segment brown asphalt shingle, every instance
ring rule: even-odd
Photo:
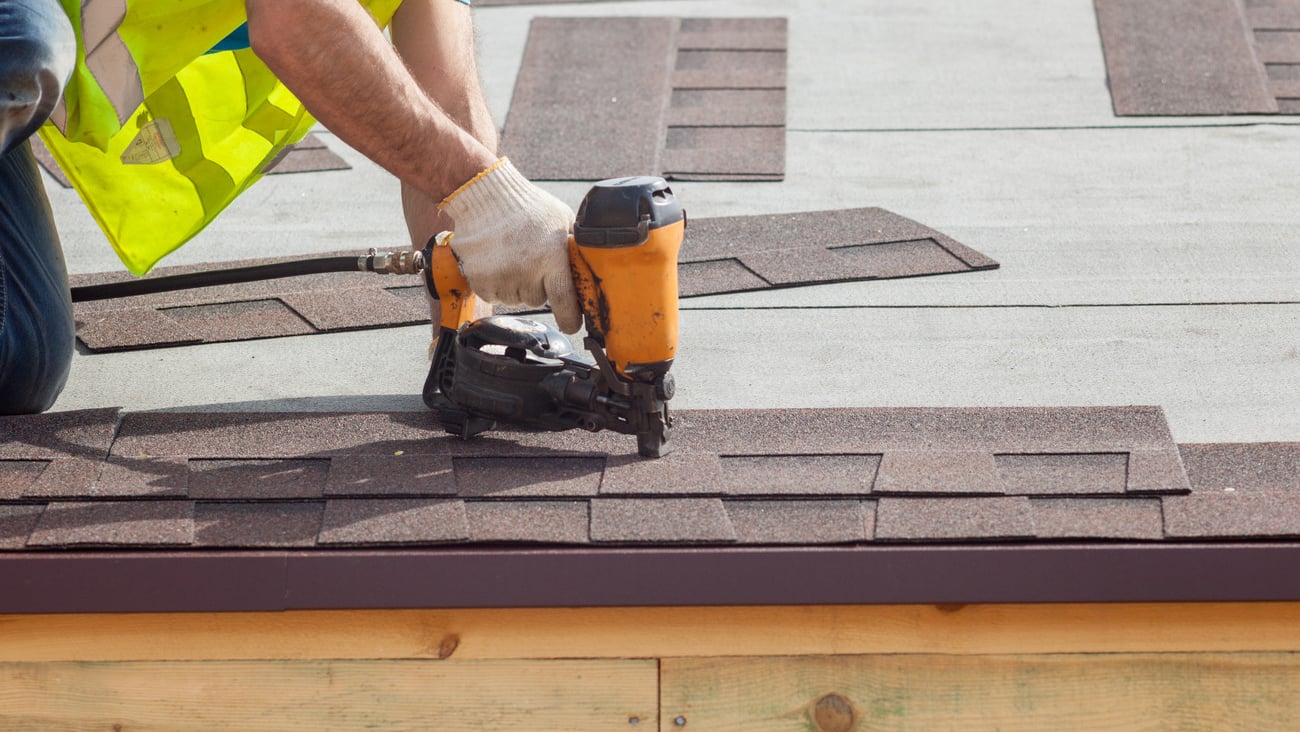
[[[1290,65],[1300,64],[1294,39],[1278,31],[1300,31],[1300,6],[1291,0],[1247,0],[1244,7],[1239,0],[1178,0],[1174,2],[1149,2],[1145,0],[1095,0],[1114,110],[1117,115],[1199,115],[1299,113],[1300,90],[1279,81],[1290,77]]]
[[[878,207],[841,210],[714,218],[690,218],[679,260],[679,291],[682,296],[705,295],[816,283],[941,274],[996,268],[997,262],[924,225]],[[323,274],[74,304],[78,337],[90,350],[103,351],[170,346],[429,323],[429,308],[418,279],[357,272]],[[120,272],[72,276],[73,287],[127,280],[131,276]],[[199,271],[201,266],[158,268],[150,277]],[[228,263],[229,267],[285,261],[277,258]]]
[[[786,18],[561,18],[541,17],[533,19],[500,147],[530,179],[593,180],[620,176],[650,174],[685,180],[781,180],[785,165]]]
[[[118,421],[114,410],[3,418],[10,439],[0,460],[0,547],[9,552],[58,547],[241,548],[473,544],[492,545],[783,545],[1157,540],[1300,537],[1300,446],[1296,443],[1174,445],[1160,409],[1148,407],[1074,408],[925,408],[677,411],[674,452],[659,461],[638,459],[633,438],[615,433],[494,431],[469,442],[446,436],[428,413],[132,413]]]

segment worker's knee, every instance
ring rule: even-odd
[[[0,154],[4,154],[19,144],[44,123],[56,106],[76,61],[76,40],[69,21],[57,0],[8,0],[0,5]]]
[[[29,144],[23,144],[0,158],[0,414],[38,413],[52,406],[67,380],[74,349],[75,328],[64,262],[48,200]]]

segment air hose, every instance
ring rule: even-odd
[[[367,254],[358,256],[329,256],[250,266],[206,271],[85,286],[71,287],[71,298],[74,303],[143,295],[180,290],[333,272],[347,272],[366,271],[384,274],[418,274],[423,268],[423,254],[416,251],[403,251],[396,254],[371,249]]]

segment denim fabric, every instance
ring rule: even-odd
[[[75,332],[65,264],[40,172],[27,139],[44,123],[55,106],[75,62],[75,36],[57,0],[0,0],[0,414],[34,413],[50,408],[66,382],[73,353]]]
[[[57,0],[0,0],[0,155],[7,153],[28,138],[49,118],[73,69],[76,58],[76,41],[71,24]]]

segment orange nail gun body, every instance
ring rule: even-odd
[[[534,320],[510,316],[494,316],[470,323],[476,301],[445,238],[425,248],[425,280],[430,292],[441,302],[440,336],[423,396],[448,431],[467,439],[502,422],[543,430],[612,430],[637,436],[639,454],[656,458],[670,451],[668,402],[675,391],[670,369],[676,355],[678,328],[677,260],[685,229],[685,214],[663,178],[635,177],[604,180],[592,187],[579,208],[569,245],[570,263],[588,335],[584,343],[594,360],[576,352],[568,338],[554,328]]]

